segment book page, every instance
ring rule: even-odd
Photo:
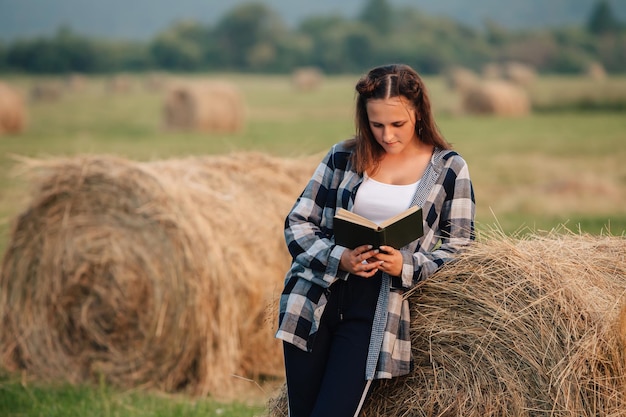
[[[379,225],[373,222],[366,218],[342,208],[340,208],[336,211],[335,217],[343,219],[349,221],[353,223],[360,224],[364,226],[369,227],[373,229],[378,229]]]
[[[411,214],[420,209],[418,206],[411,206],[410,208],[402,212],[397,215],[390,218],[381,223],[379,227],[384,228],[389,225],[392,224],[402,218],[406,217]]]

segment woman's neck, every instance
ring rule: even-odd
[[[422,176],[432,156],[434,146],[420,142],[414,146],[406,148],[403,152],[396,154],[385,153],[374,171],[368,171],[368,175],[372,178],[383,183],[398,185],[404,185],[411,184],[419,180]]]

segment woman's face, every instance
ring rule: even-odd
[[[411,102],[403,97],[396,97],[381,99],[369,99],[366,104],[366,109],[369,121],[369,125],[375,139],[383,148],[388,153],[392,153],[396,154],[400,153],[410,145],[414,145],[418,140],[415,127],[416,123],[416,113],[414,107]]]

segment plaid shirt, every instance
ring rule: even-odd
[[[435,272],[443,263],[452,259],[454,254],[474,239],[475,200],[468,169],[465,160],[455,152],[436,149],[418,185],[411,204],[422,207],[424,215],[424,236],[401,249],[403,260],[402,275],[395,278],[384,273],[373,325],[365,379],[397,377],[411,371],[411,350],[409,334],[410,321],[408,300],[403,296],[403,292]],[[280,298],[279,315],[279,326],[276,337],[307,351],[311,350],[325,305],[330,285],[338,279],[347,279],[348,273],[339,269],[341,255],[345,248],[334,244],[333,229],[333,217],[338,206],[351,210],[357,190],[363,179],[354,169],[350,161],[350,151],[343,143],[335,144],[318,166],[311,179],[286,218],[284,236],[293,261],[285,279],[285,285]]]

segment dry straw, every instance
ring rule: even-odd
[[[622,237],[602,237],[561,233],[513,238],[496,234],[476,243],[455,262],[444,267],[410,294],[412,350],[415,368],[409,376],[375,383],[360,416],[449,416],[479,417],[524,416],[610,417],[626,415],[625,353],[626,333],[626,240]],[[270,416],[286,416],[286,403],[284,390],[269,401]]]
[[[237,393],[238,378],[274,377],[282,374],[282,354],[267,317],[268,305],[280,290],[289,259],[282,234],[284,218],[315,167],[308,161],[284,159],[256,153],[237,154],[140,163],[109,156],[84,156],[66,159],[22,160],[21,171],[32,179],[35,191],[28,207],[15,220],[0,274],[0,357],[2,366],[47,380],[64,380],[75,384],[103,379],[118,387],[144,387],[170,392],[184,391],[193,394],[228,398]]]
[[[197,131],[206,132],[224,132],[228,133],[239,132],[244,128],[246,115],[245,100],[238,88],[232,83],[225,81],[191,81],[180,83],[171,87],[166,96],[163,108],[163,123],[165,128],[169,130]]]
[[[23,98],[19,91],[5,83],[0,82],[0,136],[3,135],[21,133],[24,129],[26,125],[26,109]]]

